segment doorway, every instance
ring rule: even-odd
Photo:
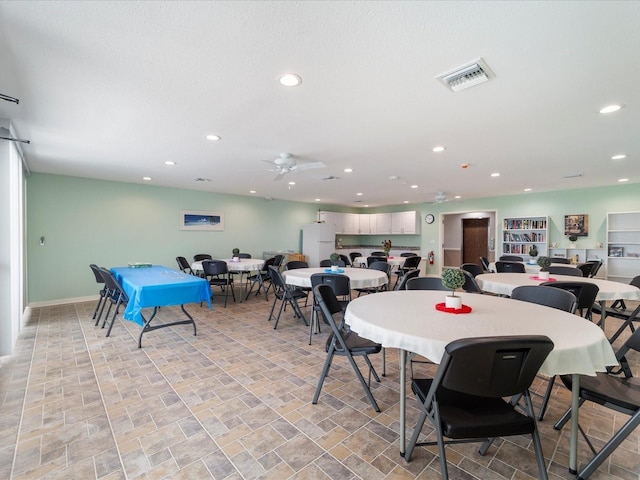
[[[489,218],[464,218],[462,221],[462,263],[471,263],[480,264],[480,257],[489,258]]]

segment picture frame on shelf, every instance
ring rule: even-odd
[[[588,236],[588,214],[574,214],[572,215],[565,215],[564,220],[564,235],[567,236],[573,235],[578,236]]]
[[[203,211],[180,210],[179,225],[180,230],[193,231],[224,231],[224,213],[219,212]]]
[[[623,247],[615,246],[609,246],[608,255],[610,257],[623,257],[624,255],[624,249]]]

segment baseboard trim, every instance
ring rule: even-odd
[[[29,308],[33,308],[46,307],[66,304],[79,303],[91,301],[97,301],[99,297],[98,295],[91,295],[93,296],[79,297],[64,299],[60,299],[44,301],[36,302],[29,302],[27,306]]]

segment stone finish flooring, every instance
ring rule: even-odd
[[[287,309],[276,331],[267,319],[273,296],[267,302],[260,296],[223,308],[217,297],[212,311],[193,303],[185,308],[196,318],[198,335],[186,324],[145,333],[142,350],[137,348],[138,325],[118,317],[110,338],[91,320],[95,302],[35,308],[19,338],[14,355],[0,358],[0,479],[288,479],[440,479],[437,449],[418,446],[409,464],[398,455],[399,375],[396,350],[387,350],[387,376],[371,388],[383,412],[375,413],[347,361],[337,356],[316,406],[311,401],[325,357],[324,347],[328,326],[308,344],[308,328]],[[497,440],[484,458],[477,453],[478,443],[446,447],[451,479],[537,479],[537,469],[528,436]],[[553,395],[545,420],[539,424],[550,479],[572,478],[568,471],[568,427],[559,433],[551,427],[569,403],[569,392],[559,385]],[[591,478],[595,479],[640,479],[640,432],[634,432]],[[585,406],[581,410],[581,424],[601,445],[627,417],[597,407]],[[179,307],[162,307],[158,320],[170,321],[181,316]],[[408,398],[408,437],[417,417],[416,399]],[[579,459],[582,466],[591,456],[585,442],[580,440]],[[547,383],[542,378],[533,385],[538,393],[543,393]],[[381,374],[381,355],[371,357],[377,371]],[[633,370],[638,373],[639,358],[632,353]],[[612,332],[619,321],[608,320]],[[366,378],[363,359],[357,359]],[[433,373],[433,366],[422,367]]]

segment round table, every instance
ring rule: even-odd
[[[357,298],[349,303],[345,315],[345,321],[359,335],[400,351],[400,452],[404,453],[405,446],[406,352],[415,352],[438,364],[442,356],[446,345],[456,339],[472,337],[513,335],[547,335],[554,343],[554,347],[539,372],[546,375],[573,374],[573,382],[579,382],[579,374],[593,375],[617,363],[613,350],[602,330],[596,325],[576,315],[544,306],[495,296],[460,293],[464,304],[473,308],[470,314],[451,314],[436,310],[435,305],[444,301],[445,291],[391,291]],[[577,462],[577,421],[578,389],[574,388],[571,405],[575,413],[572,417],[570,468],[575,469]]]
[[[341,268],[336,272],[331,272],[329,268],[307,268],[287,270],[282,273],[286,283],[294,286],[311,288],[311,275],[315,273],[339,273],[349,277],[352,289],[381,287],[389,282],[388,276],[383,272],[377,270],[362,268],[348,268],[350,267]]]

